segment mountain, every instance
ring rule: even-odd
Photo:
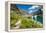
[[[15,4],[11,4],[11,10],[15,11],[15,13],[24,15],[25,14],[29,14],[27,12],[22,10],[18,8],[17,7]]]
[[[25,15],[31,15],[29,14],[34,15],[42,15],[43,14],[43,10],[40,10],[44,7],[42,6],[41,6],[37,7],[39,6],[35,7],[37,6],[33,7],[33,6],[29,8],[31,9],[27,11],[20,9],[22,8],[17,7],[16,4],[11,4],[11,10],[15,11],[15,13],[23,15],[27,14]]]

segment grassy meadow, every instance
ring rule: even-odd
[[[10,25],[12,29],[12,27],[16,27],[15,23],[16,24],[18,20],[21,20],[20,29],[23,28],[42,28],[43,26],[44,25],[37,23],[39,22],[31,19],[33,18],[29,17],[25,17],[19,14],[16,14],[15,11],[12,11],[10,14]]]

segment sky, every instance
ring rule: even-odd
[[[30,14],[31,14],[38,11],[40,8],[38,5],[28,5],[20,4],[16,4],[17,8],[21,9],[21,10],[25,11]]]

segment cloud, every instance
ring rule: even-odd
[[[28,10],[32,9],[39,8],[39,6],[33,6],[27,9],[30,9]]]
[[[30,11],[28,13],[30,14],[35,12],[38,11],[39,7],[40,6],[33,6],[27,9]]]

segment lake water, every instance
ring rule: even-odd
[[[37,16],[37,21],[41,22],[43,25],[43,17],[41,16]],[[35,17],[32,18],[35,20]]]

